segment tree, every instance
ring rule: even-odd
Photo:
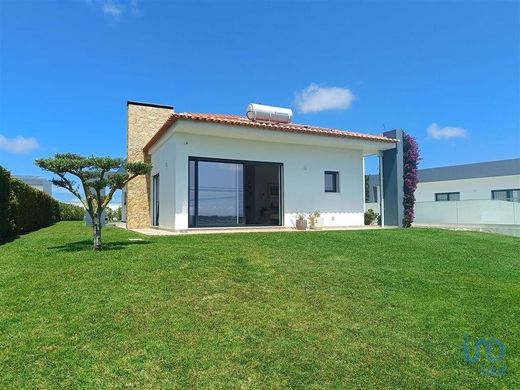
[[[120,222],[122,219],[122,207],[120,206],[119,205],[115,212],[115,217],[118,222]]]
[[[148,174],[151,170],[151,165],[143,162],[127,163],[124,159],[107,157],[86,157],[75,154],[69,153],[65,154],[57,154],[52,158],[36,159],[36,165],[45,170],[52,172],[59,177],[52,180],[53,184],[66,189],[79,199],[91,218],[93,229],[93,249],[98,250],[102,249],[101,232],[102,226],[101,221],[102,213],[108,205],[116,191],[123,188],[128,182],[138,176]]]

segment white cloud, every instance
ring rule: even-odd
[[[440,127],[437,123],[432,123],[427,130],[428,137],[439,140],[445,139],[458,138],[466,138],[468,133],[466,129],[458,127],[452,127],[448,126],[444,127]]]
[[[102,9],[104,13],[111,16],[115,18],[119,18],[122,14],[124,9],[123,5],[113,1],[109,0],[109,1],[103,3],[102,8]]]
[[[39,149],[40,146],[36,138],[32,137],[27,138],[22,136],[17,136],[14,138],[8,138],[0,134],[0,149],[7,151],[8,153],[17,154],[27,154],[34,150]]]
[[[115,0],[86,0],[88,4],[93,4],[100,7],[103,13],[108,16],[116,20],[118,20],[124,16],[129,14],[134,16],[138,16],[141,12],[139,5],[138,0],[121,0],[123,1]]]
[[[351,105],[355,98],[355,97],[350,89],[338,87],[322,87],[314,83],[312,83],[307,87],[295,95],[295,103],[301,113],[307,113],[319,112],[327,110],[342,110],[350,108]]]
[[[137,0],[132,0],[130,4],[130,13],[133,15],[139,15],[141,11],[140,10]]]

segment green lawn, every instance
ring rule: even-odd
[[[520,239],[490,234],[426,229],[200,235],[149,238],[115,228],[104,229],[105,250],[96,254],[90,250],[90,231],[79,223],[66,222],[26,235],[0,247],[0,388],[93,388],[116,387],[153,388],[347,388],[351,389],[402,388],[474,389],[520,388]],[[464,334],[476,337],[499,338],[507,346],[505,377],[492,377],[479,374],[485,359],[472,366],[463,359]],[[144,241],[129,241],[140,236]]]

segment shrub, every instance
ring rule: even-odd
[[[60,220],[59,202],[40,190],[35,189],[28,185],[16,179],[11,179],[11,189],[10,193],[8,217],[10,234],[15,235],[29,232],[44,227],[49,226]]]
[[[60,210],[60,220],[65,221],[83,221],[85,212],[84,207],[71,204],[63,203],[60,202],[59,206]]]
[[[10,174],[7,170],[0,166],[0,242],[4,241],[8,237],[9,233],[9,220],[8,216],[9,210],[9,205],[10,185]]]
[[[380,215],[373,210],[374,209],[368,209],[364,214],[364,221],[365,225],[372,225],[374,221],[380,221],[379,216]]]
[[[319,219],[321,215],[319,210],[313,211],[315,212],[310,213],[308,218],[309,220],[310,227],[313,229],[318,227]]]
[[[403,227],[410,227],[414,219],[415,191],[419,180],[418,173],[418,165],[420,158],[419,146],[415,138],[406,133],[403,133],[403,165],[404,163],[403,174],[404,187],[403,189],[404,195],[403,204],[404,208]]]

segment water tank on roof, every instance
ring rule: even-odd
[[[284,123],[291,123],[293,113],[291,109],[283,108],[252,103],[248,105],[248,106],[246,115],[248,119],[255,121],[262,121]]]

